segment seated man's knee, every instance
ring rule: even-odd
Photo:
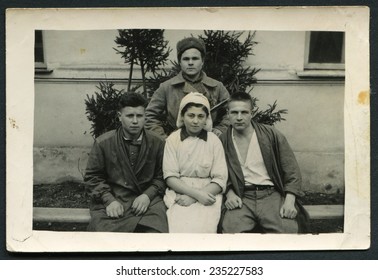
[[[236,209],[238,210],[227,210],[225,213],[222,223],[222,233],[237,233],[248,232],[252,231],[255,227],[256,223],[252,218],[245,215],[241,209]]]

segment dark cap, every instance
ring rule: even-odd
[[[205,44],[201,39],[199,39],[192,37],[188,37],[190,38],[185,38],[181,40],[178,42],[176,47],[177,49],[177,56],[179,61],[180,61],[182,53],[188,49],[193,48],[194,48],[200,51],[202,55],[202,57],[204,57],[206,53],[206,49]]]

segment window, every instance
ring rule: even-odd
[[[333,70],[340,70],[345,69],[345,32],[337,32],[313,31],[311,32],[307,32],[306,37],[306,46],[305,69]]]
[[[49,74],[53,72],[53,70],[49,69],[47,69],[47,65],[45,59],[44,49],[43,38],[43,32],[40,30],[35,30],[35,39],[34,54],[35,70],[35,74]]]
[[[35,68],[46,68],[46,65],[44,59],[43,40],[43,35],[41,30],[35,30],[35,43],[34,54]]]

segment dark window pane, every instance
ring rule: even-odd
[[[40,30],[36,30],[35,33],[35,62],[44,62],[43,44],[42,37],[42,31]]]
[[[343,44],[344,38],[344,32],[311,32],[310,42],[309,59],[308,63],[342,63]]]

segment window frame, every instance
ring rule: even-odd
[[[345,70],[345,33],[344,31],[343,42],[341,58],[342,62],[340,63],[310,63],[309,60],[310,44],[311,32],[313,31],[306,31],[305,42],[305,48],[304,69],[307,70]]]
[[[38,62],[37,63],[36,58],[34,55],[34,68],[37,69],[47,69],[47,67],[45,55],[45,43],[43,37],[44,39],[44,34],[43,30],[34,30],[34,49],[36,49],[36,37],[35,35],[36,31],[41,31],[41,35],[42,41],[41,46],[43,54],[43,62]]]

